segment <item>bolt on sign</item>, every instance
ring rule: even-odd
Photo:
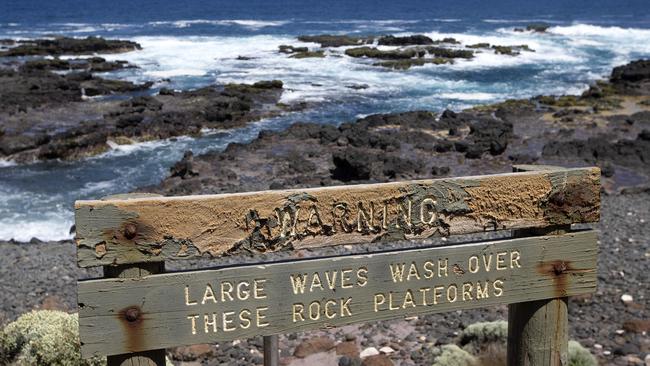
[[[102,265],[106,268],[211,256],[218,265],[218,256],[286,251],[307,248],[424,238],[499,230],[528,229],[532,235],[526,237],[413,249],[405,248],[383,252],[243,265],[212,269],[79,281],[78,290],[80,332],[83,356],[118,355],[189,344],[204,343],[291,332],[501,304],[525,303],[592,292],[596,289],[597,232],[590,230],[550,235],[543,228],[567,227],[572,224],[598,222],[599,214],[600,172],[594,168],[556,169],[487,176],[299,190],[188,197],[146,197],[100,201],[80,201],[76,203],[78,262],[81,267]]]

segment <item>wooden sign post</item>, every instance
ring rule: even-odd
[[[545,324],[549,332],[539,332],[540,322],[535,309],[550,309],[549,304],[566,304],[566,297],[595,291],[596,285],[597,234],[594,230],[551,232],[547,228],[599,221],[599,171],[595,169],[560,169],[502,175],[302,190],[172,198],[152,197],[127,200],[81,201],[77,203],[77,239],[80,266],[105,265],[109,278],[78,282],[79,322],[83,356],[124,355],[177,346],[264,336],[265,356],[271,356],[268,365],[277,362],[277,334],[501,304],[511,304],[510,335],[526,335],[521,342],[550,341],[552,331],[566,332],[566,309],[557,311],[557,325]],[[180,259],[261,252],[288,251],[300,248],[453,235],[505,229],[527,229],[527,236],[511,239],[353,255],[243,265],[163,274],[161,269],[127,276],[110,276],[110,268]],[[512,355],[532,351],[526,344],[509,341],[509,364],[523,364],[523,359]],[[562,360],[565,335],[553,346]],[[536,354],[532,364],[556,364]]]

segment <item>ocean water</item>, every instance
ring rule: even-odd
[[[225,148],[229,142],[248,142],[264,129],[280,130],[297,121],[337,124],[370,114],[421,109],[439,111],[447,108],[458,110],[475,105],[543,94],[578,94],[594,81],[607,76],[612,67],[639,58],[650,58],[650,16],[647,1],[522,1],[483,2],[479,1],[271,1],[202,1],[198,0],[116,1],[107,2],[71,0],[37,1],[5,1],[0,2],[0,38],[32,38],[60,34],[79,37],[94,35],[135,40],[144,47],[141,51],[103,57],[130,61],[141,68],[110,73],[105,76],[135,81],[155,81],[155,87],[190,89],[216,83],[239,82],[279,79],[285,83],[284,102],[309,101],[315,106],[310,110],[261,121],[241,129],[229,131],[209,131],[201,138],[182,138],[118,147],[103,155],[76,162],[53,162],[17,165],[10,161],[0,161],[0,240],[56,240],[70,238],[74,200],[99,197],[157,183],[166,176],[169,168],[188,149],[196,154]],[[482,52],[473,59],[449,65],[428,65],[404,71],[393,71],[371,66],[369,61],[328,54],[326,59],[290,59],[276,51],[279,44],[317,46],[296,41],[297,35],[322,33],[371,35],[388,34],[424,34],[434,39],[453,37],[466,44],[485,42],[502,45],[526,44],[536,51],[513,57]],[[551,27],[546,34],[512,31],[534,21],[548,23]],[[250,61],[237,60],[238,55],[252,57]],[[349,88],[356,85],[368,86],[360,90]]]

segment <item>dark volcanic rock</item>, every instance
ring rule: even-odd
[[[611,75],[610,80],[614,87],[624,93],[636,95],[646,95],[650,94],[650,60],[638,60],[628,64],[614,68]]]
[[[402,50],[392,50],[386,51],[380,50],[374,47],[370,47],[364,46],[365,47],[350,48],[345,50],[345,54],[351,57],[359,58],[360,57],[365,57],[372,58],[393,60],[398,59],[409,59],[415,57],[421,57],[425,55],[425,51],[421,49],[410,48]]]
[[[531,23],[526,26],[526,30],[531,31],[543,33],[546,32],[550,25],[546,23]]]
[[[288,54],[300,52],[307,52],[309,49],[306,47],[297,47],[290,45],[281,45],[278,47],[280,53],[286,53]]]
[[[650,60],[639,60],[630,63],[626,65],[615,67],[612,72],[610,80],[615,83],[620,82],[636,82],[650,79]]]
[[[0,113],[14,113],[45,104],[61,104],[81,100],[81,82],[72,77],[59,75],[45,71],[35,70],[31,71],[14,71],[10,69],[0,69],[0,102]]]
[[[142,49],[139,44],[131,41],[121,40],[107,40],[100,37],[74,38],[66,37],[58,37],[51,39],[21,40],[16,42],[18,45],[10,48],[3,52],[0,52],[0,56],[23,56],[46,55],[77,55],[101,53],[119,53],[132,51]]]
[[[359,45],[372,42],[372,37],[359,37],[343,35],[330,35],[327,34],[323,35],[303,35],[298,37],[298,41],[307,42],[319,43],[323,47],[331,47],[352,46]]]
[[[650,131],[644,130],[633,140],[622,139],[613,141],[610,137],[602,135],[589,138],[585,140],[553,141],[546,144],[543,149],[543,155],[568,159],[573,160],[578,159],[593,164],[600,162],[611,162],[619,165],[633,168],[650,169]]]
[[[513,131],[513,124],[494,119],[480,119],[470,123],[470,130],[469,137],[473,142],[466,152],[466,157],[471,158],[480,158],[484,152],[488,152],[493,155],[500,155],[506,150],[509,141],[512,137]]]
[[[279,113],[280,109],[276,105],[283,91],[281,81],[263,81],[253,84],[231,84],[221,87],[208,87],[192,91],[161,94],[157,96],[141,96],[122,102],[99,102],[88,106],[81,100],[82,92],[89,96],[129,92],[146,89],[150,84],[135,85],[130,82],[98,78],[87,72],[70,73],[63,76],[41,70],[17,71],[7,70],[0,78],[6,87],[0,90],[0,112],[17,121],[13,127],[3,129],[4,133],[0,137],[0,154],[20,161],[30,161],[36,159],[73,159],[105,152],[116,141],[121,144],[147,140],[168,138],[181,135],[199,135],[202,128],[231,128],[241,126],[248,122]],[[81,122],[61,128],[43,114],[47,109],[59,106],[68,119],[72,110],[81,109],[77,118],[87,118],[88,113],[94,114],[95,121]],[[42,125],[31,128],[20,121],[24,118],[18,112],[46,119]],[[106,111],[100,115],[93,108]],[[185,175],[193,176],[190,169]],[[35,93],[33,87],[40,91]]]
[[[428,53],[436,57],[447,58],[462,58],[467,59],[472,58],[474,54],[473,51],[467,50],[460,50],[438,47],[427,47],[426,49]]]
[[[422,35],[415,35],[399,37],[390,35],[378,38],[378,45],[394,46],[417,45],[430,45],[434,43],[432,39],[426,36]]]
[[[170,169],[170,177],[179,177],[184,180],[185,178],[199,175],[199,173],[193,169],[193,153],[190,151],[186,151],[182,159],[174,164]]]
[[[113,71],[126,68],[134,68],[134,66],[125,61],[107,61],[103,58],[99,57],[93,57],[85,59],[77,58],[79,59],[63,60],[58,58],[30,60],[25,62],[20,69],[27,70],[83,70],[91,72],[104,72]]]

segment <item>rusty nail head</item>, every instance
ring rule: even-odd
[[[125,315],[126,320],[130,322],[134,322],[137,320],[138,320],[140,313],[138,309],[138,308],[133,307],[126,310]]]
[[[566,263],[563,261],[560,262],[553,265],[554,274],[559,275],[565,272],[567,268]]]
[[[124,236],[128,239],[132,239],[136,236],[137,230],[137,229],[136,225],[132,223],[129,223],[125,225],[124,230]]]

